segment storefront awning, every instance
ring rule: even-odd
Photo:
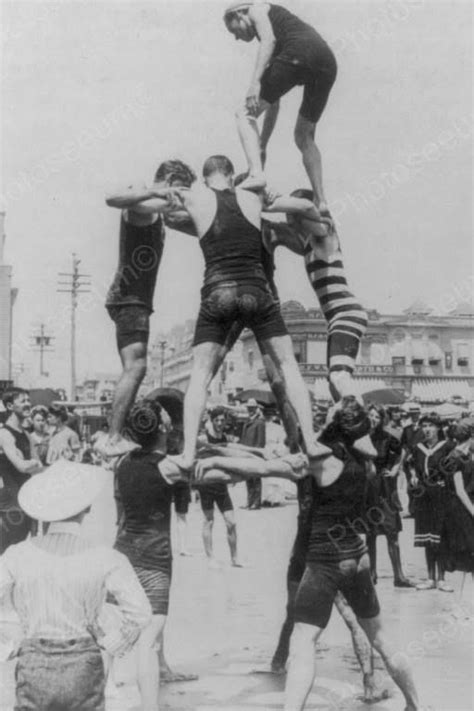
[[[467,380],[454,379],[442,378],[444,379],[434,378],[423,380],[417,380],[413,381],[412,390],[412,396],[422,402],[428,402],[445,401],[450,399],[456,397],[469,401],[473,398],[474,391],[471,389]]]

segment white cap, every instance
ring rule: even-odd
[[[18,497],[19,504],[28,516],[35,519],[48,522],[65,520],[83,511],[89,507],[98,495],[105,484],[107,477],[105,470],[101,467],[62,460],[58,460],[43,472],[33,476],[21,487]]]

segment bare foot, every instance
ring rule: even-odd
[[[194,460],[189,459],[185,458],[183,454],[179,455],[168,455],[165,459],[176,465],[179,469],[183,471],[188,472],[193,468]]]
[[[380,688],[378,687],[373,674],[369,675],[364,675],[364,689],[363,702],[371,704],[389,698],[390,693],[388,689],[382,687]]]
[[[181,550],[183,551],[180,551],[179,555],[185,557],[192,557],[193,554],[190,552],[186,550]]]
[[[242,563],[237,559],[233,559],[231,562],[232,567],[242,568],[244,567]]]
[[[104,434],[103,437],[98,438],[94,446],[94,450],[101,454],[103,456],[109,458],[121,456],[141,447],[138,444],[120,436],[112,438]]]
[[[315,440],[311,445],[311,446],[307,448],[307,455],[308,459],[313,459],[324,458],[329,456],[333,453],[331,449],[322,444]]]

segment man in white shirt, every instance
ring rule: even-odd
[[[131,648],[151,618],[151,609],[145,594],[127,558],[117,551],[90,542],[81,536],[81,523],[106,480],[105,471],[97,467],[62,461],[52,465],[48,470],[30,479],[19,492],[19,505],[30,518],[50,522],[48,533],[43,537],[31,539],[10,547],[0,559],[0,599],[10,594],[22,627],[23,638],[19,648],[16,672],[16,709],[54,709],[58,711],[105,711],[104,689],[105,677],[101,649],[106,649],[110,654],[121,655]],[[105,635],[100,630],[98,619],[107,594],[113,595],[119,607],[121,626]]]

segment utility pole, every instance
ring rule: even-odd
[[[76,396],[76,311],[78,303],[78,294],[87,293],[91,290],[82,288],[91,285],[91,281],[83,281],[91,277],[89,274],[83,274],[79,272],[79,265],[81,261],[74,252],[72,255],[72,272],[68,273],[59,272],[59,277],[66,277],[68,280],[58,282],[59,286],[68,287],[63,289],[57,289],[58,292],[71,294],[71,341],[70,352],[71,374],[71,383],[70,390],[71,400],[75,402]]]
[[[47,376],[48,374],[44,368],[44,352],[51,352],[54,350],[51,346],[51,342],[55,337],[46,334],[45,324],[41,323],[39,326],[39,333],[32,335],[33,342],[33,346],[32,350],[35,352],[39,352],[40,356],[40,376]]]

